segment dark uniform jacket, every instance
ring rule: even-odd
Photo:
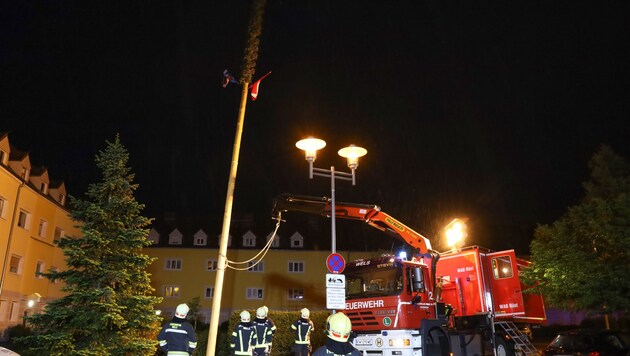
[[[257,339],[255,326],[253,326],[251,322],[240,322],[235,328],[233,332],[231,337],[230,346],[235,355],[251,355],[253,348],[256,344]]]
[[[294,336],[295,340],[295,344],[303,344],[310,345],[310,333],[314,330],[314,326],[312,321],[308,319],[300,318],[291,325],[291,329],[295,332]]]
[[[319,348],[310,356],[362,356],[362,353],[358,350],[349,342],[341,342],[330,339],[326,339],[326,345]]]
[[[257,341],[256,348],[261,348],[267,346],[272,343],[273,337],[276,331],[276,327],[271,319],[267,318],[256,318],[252,323],[256,330]]]
[[[171,321],[164,324],[158,336],[159,345],[162,351],[163,351],[169,355],[188,355],[192,353],[197,345],[197,340],[195,331],[192,325],[185,319],[174,317]]]

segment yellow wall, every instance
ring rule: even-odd
[[[0,220],[0,252],[2,287],[0,291],[0,332],[3,333],[9,326],[22,323],[24,312],[29,314],[41,311],[45,303],[62,295],[60,290],[61,283],[55,284],[44,278],[39,278],[34,274],[38,260],[43,262],[45,271],[54,266],[62,270],[66,268],[62,251],[53,245],[53,235],[56,226],[64,230],[66,236],[80,236],[80,230],[76,228],[68,216],[68,211],[48,196],[27,184],[22,185],[21,180],[6,165],[0,165],[0,196],[4,201],[4,211]],[[18,217],[21,210],[28,212],[30,216],[30,223],[26,228],[18,227]],[[21,256],[21,267],[17,274],[10,271],[11,255]],[[38,236],[39,223],[42,218],[48,223],[44,236]],[[39,302],[32,307],[28,307],[28,300],[40,295]]]
[[[318,251],[299,249],[272,249],[263,257],[264,267],[263,272],[238,271],[228,268],[225,275],[221,304],[221,320],[226,320],[232,311],[244,309],[253,310],[263,305],[272,310],[297,310],[306,307],[312,310],[326,309],[326,295],[325,278],[327,271],[325,261],[331,251]],[[158,259],[150,266],[151,279],[157,295],[165,298],[160,306],[167,316],[171,316],[177,304],[189,302],[195,297],[200,297],[202,307],[199,314],[207,323],[209,319],[212,299],[203,297],[206,286],[214,286],[216,275],[215,271],[206,271],[206,260],[211,259],[218,260],[218,249],[171,247],[153,247],[145,249],[145,253]],[[232,261],[246,261],[255,256],[259,250],[243,249],[228,249],[227,258]],[[338,251],[348,261],[363,258],[374,257],[374,253]],[[180,296],[175,298],[164,297],[164,285],[180,285]],[[304,261],[304,273],[288,273],[288,261]],[[263,299],[246,299],[246,288],[263,288]],[[180,271],[165,270],[166,259],[182,259],[182,266]],[[304,300],[289,300],[287,290],[291,288],[302,289],[304,293]],[[241,268],[248,265],[234,265],[234,267]]]

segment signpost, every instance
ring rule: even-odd
[[[331,309],[333,310],[338,309],[345,310],[345,275],[336,273],[330,273],[326,275],[326,292],[327,290],[326,301],[327,309]]]

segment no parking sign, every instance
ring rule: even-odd
[[[326,264],[328,271],[331,273],[339,274],[342,273],[345,268],[345,260],[342,255],[336,253],[332,253],[327,257]]]

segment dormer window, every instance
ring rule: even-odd
[[[228,235],[228,244],[227,242],[228,247],[230,247],[232,242],[232,236],[230,235]],[[217,236],[218,244],[220,247],[221,239],[221,235],[219,235]]]
[[[61,205],[65,205],[65,200],[66,196],[63,194],[59,194],[58,201]]]
[[[303,237],[299,232],[295,232],[291,237],[290,240],[290,244],[291,248],[303,248],[303,242],[304,238]]]
[[[199,230],[194,236],[194,245],[197,246],[206,246],[207,244],[207,240],[208,236],[206,234],[203,230]]]
[[[169,234],[169,245],[181,245],[182,243],[182,235],[180,231],[176,229],[174,231]]]
[[[272,248],[276,248],[280,247],[280,236],[276,234],[274,240],[271,245]],[[269,238],[270,239],[275,236],[274,235],[273,232],[266,237],[266,241],[269,242]]]
[[[40,191],[45,194],[47,194],[48,186],[45,182],[42,182],[40,186]]]
[[[7,164],[6,160],[8,156],[6,152],[2,150],[0,150],[0,163],[4,164],[5,165]]]
[[[243,246],[246,247],[255,247],[256,245],[256,236],[250,231],[247,232],[247,233],[243,235]]]
[[[152,242],[153,245],[157,245],[159,242],[159,234],[153,227],[150,231],[148,236],[147,239]]]

